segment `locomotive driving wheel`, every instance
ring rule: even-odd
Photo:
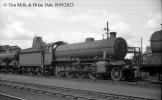
[[[66,68],[66,72],[65,73],[66,77],[71,78],[74,76],[72,72],[71,71],[73,66],[67,65]]]
[[[84,78],[86,74],[84,71],[84,66],[78,66],[80,67],[76,70],[80,70],[76,73],[77,78]]]
[[[78,78],[84,78],[85,77],[85,73],[81,72],[78,72],[77,75]]]
[[[96,80],[98,77],[100,75],[96,72],[91,72],[87,75],[90,76],[88,77],[94,80]]]
[[[59,65],[56,65],[55,71],[55,75],[58,77],[64,76],[63,75],[63,68],[64,70],[63,66]]]
[[[113,69],[112,67],[111,73],[111,77],[114,81],[118,81],[122,79],[122,69],[121,71],[120,67],[114,67]]]

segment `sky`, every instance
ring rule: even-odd
[[[143,42],[143,52],[147,45],[148,47],[151,34],[156,31],[161,30],[162,26],[161,27],[162,21],[162,4],[161,0],[0,0],[0,45],[17,45],[24,49],[32,46],[32,41],[33,37],[37,36],[41,36],[43,40],[47,43],[59,41],[64,41],[69,43],[73,43],[84,42],[86,37],[93,37],[96,41],[101,39],[106,38],[106,35],[102,36],[107,32],[103,30],[106,26],[106,22],[109,21],[109,26],[110,32],[117,32],[117,37],[123,37],[127,42],[128,46],[140,46],[140,41],[142,36]],[[57,3],[72,3],[74,7],[44,7],[46,6],[40,7],[19,7],[9,6],[9,3],[15,4],[19,3],[23,3],[27,4],[31,3],[40,4],[50,3],[54,5]]]

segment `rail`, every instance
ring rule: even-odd
[[[0,100],[26,100],[18,97],[17,97],[5,94],[1,93],[0,94]]]
[[[152,82],[145,80],[138,79],[131,81],[115,81],[111,80],[107,79],[109,80],[99,79],[94,80],[86,78],[70,78],[64,77],[48,76],[32,75],[27,75],[29,74],[25,75],[24,74],[21,76],[33,77],[47,79],[52,79],[67,80],[76,81],[87,82],[91,82],[95,83],[93,82],[97,83],[108,84],[118,85],[132,87],[137,87],[152,88],[161,88],[162,82]],[[13,75],[19,76],[19,74],[15,74]],[[12,75],[14,74],[6,73]],[[3,73],[2,73],[0,74],[5,74]]]
[[[98,92],[83,90],[74,89],[61,87],[52,86],[37,84],[22,82],[6,81],[2,81],[2,80],[0,81],[5,83],[0,83],[1,86],[7,86],[13,88],[29,91],[33,92],[37,92],[50,95],[49,94],[57,96],[66,97],[64,98],[69,98],[69,97],[73,99],[71,100],[81,100],[79,99],[88,100],[118,100],[116,99],[123,100],[155,100],[157,99],[152,99],[148,98],[138,97],[122,95],[107,93]]]

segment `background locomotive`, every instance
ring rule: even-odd
[[[1,72],[6,71],[4,72],[9,71],[13,72],[17,66],[15,65],[18,65],[19,55],[20,48],[17,46],[12,46],[6,45],[4,46],[0,46],[0,71],[3,71]]]
[[[143,56],[142,60],[143,58],[143,64],[140,65],[141,69],[140,67],[140,70],[148,73],[150,77],[151,76],[156,76],[158,75],[159,80],[162,80],[162,71],[161,73],[162,67],[162,30],[158,31],[157,31],[152,34],[150,40],[150,46],[152,47],[148,47],[147,46],[146,51],[147,52],[143,53],[142,58]]]
[[[125,57],[127,53],[127,45],[126,40],[120,37],[116,38],[116,32],[110,32],[110,37],[106,39],[102,40],[98,40],[96,41],[92,38],[87,38],[85,42],[72,44],[68,44],[64,42],[60,41],[52,43],[47,44],[43,42],[41,37],[35,37],[33,40],[33,44],[32,48],[25,49],[21,50],[19,49],[13,52],[10,52],[0,53],[0,66],[1,70],[5,68],[6,69],[10,69],[15,72],[15,71],[26,74],[28,73],[35,74],[54,74],[59,77],[64,76],[71,78],[72,77],[84,78],[85,76],[89,76],[90,78],[95,79],[101,74],[106,76],[107,77],[111,76],[112,79],[116,81],[123,79],[132,79],[134,74],[133,75],[133,70],[131,66],[129,65],[125,59]],[[5,60],[6,58],[10,58],[12,60]]]

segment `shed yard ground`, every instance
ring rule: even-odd
[[[121,95],[125,95],[130,96],[140,97],[154,99],[161,100],[161,88],[151,88],[141,87],[129,86],[125,86],[118,84],[101,83],[95,82],[91,82],[67,80],[52,78],[54,79],[49,79],[37,77],[33,77],[25,76],[10,74],[0,74],[0,80],[9,80],[13,81],[28,82],[38,84],[53,86],[69,88],[77,89],[81,90],[85,90],[98,92],[109,93]]]

